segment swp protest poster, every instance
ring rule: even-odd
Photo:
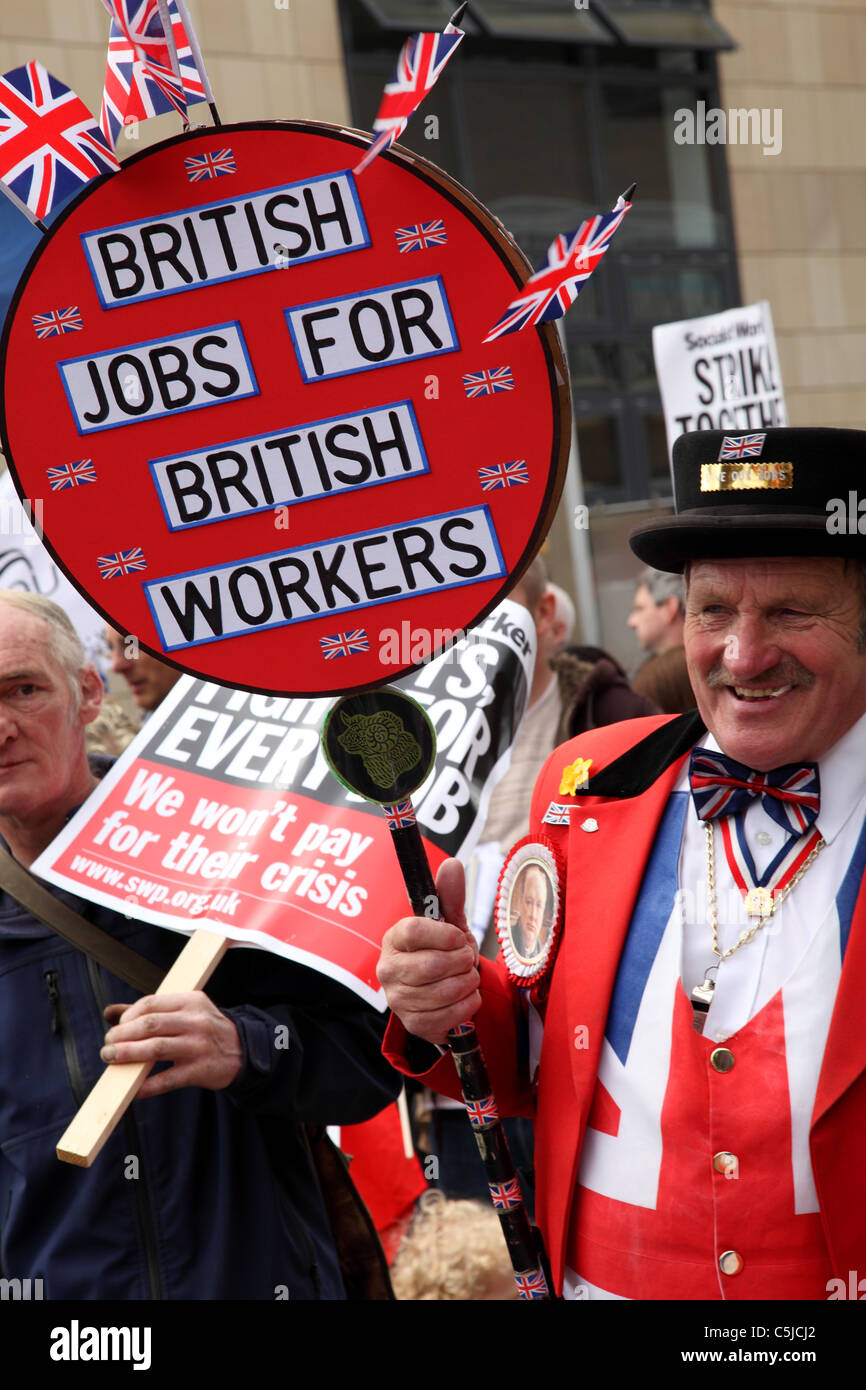
[[[733,435],[746,435],[788,424],[784,392],[770,304],[765,301],[693,319],[654,326],[652,337],[656,372],[664,411],[669,455],[679,435],[699,430],[722,430]]]
[[[384,633],[406,621],[427,633],[467,628],[501,601],[548,531],[564,478],[569,438],[569,382],[555,330],[549,325],[485,345],[484,335],[531,269],[504,229],[472,196],[434,166],[401,150],[384,153],[361,175],[352,170],[369,141],[360,134],[310,122],[262,122],[193,131],[132,155],[117,172],[94,181],[60,214],[21,277],[0,348],[2,442],[20,498],[42,498],[44,541],[59,566],[107,619],[148,652],[204,679],[264,694],[324,695],[373,687],[413,668],[382,657]]]
[[[72,893],[152,923],[184,932],[206,927],[241,943],[263,947],[324,972],[382,1009],[385,1001],[374,972],[385,930],[409,910],[383,810],[347,791],[330,772],[320,750],[320,728],[331,702],[325,699],[261,696],[184,676],[75,816],[32,867],[34,872]],[[531,680],[536,635],[529,613],[507,600],[468,635],[452,634],[453,646],[400,682],[400,688],[424,705],[438,735],[435,768],[412,799],[433,872],[445,857],[469,853],[484,819],[492,786],[504,771]],[[405,628],[392,634],[397,643],[413,640]]]

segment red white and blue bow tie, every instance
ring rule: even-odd
[[[735,814],[746,810],[753,797],[760,797],[764,811],[786,831],[802,835],[818,817],[820,798],[819,771],[816,763],[790,764],[765,772],[758,772],[719,753],[699,747],[692,750],[689,771],[692,793],[697,813],[702,821]]]

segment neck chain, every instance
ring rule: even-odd
[[[774,893],[767,889],[751,889],[745,896],[746,908],[750,915],[758,918],[754,926],[742,932],[735,944],[723,952],[720,948],[718,933],[718,917],[715,882],[714,821],[708,819],[704,824],[707,861],[707,907],[712,936],[712,948],[717,960],[706,969],[703,983],[694,987],[691,993],[696,1028],[701,1032],[704,1016],[708,1011],[714,994],[715,984],[709,973],[718,969],[718,965],[754,938],[774,914],[783,901],[803,877],[824,846],[826,841],[820,838],[798,871],[780,891]]]

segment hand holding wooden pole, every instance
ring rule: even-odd
[[[91,1165],[145,1080],[153,1064],[148,1062],[110,1064],[86,1099],[59,1141],[56,1152],[60,1160],[83,1167]],[[197,930],[191,937],[157,989],[156,994],[180,993],[200,989],[210,977],[230,944],[228,939],[215,932]]]

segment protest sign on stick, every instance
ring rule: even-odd
[[[665,418],[669,456],[675,440],[683,433],[708,429],[723,430],[731,436],[744,438],[787,423],[785,400],[770,303],[762,302],[688,320],[658,325],[652,330],[654,359]]]
[[[482,342],[497,307],[523,285],[530,268],[500,224],[454,180],[406,151],[382,154],[358,184],[351,168],[365,137],[330,126],[287,121],[192,132],[136,154],[69,204],[35,252],[17,289],[0,347],[3,449],[21,500],[44,496],[44,542],[57,563],[107,620],[149,652],[200,678],[198,711],[166,734],[175,771],[138,769],[108,808],[116,777],[87,806],[102,817],[90,850],[64,867],[100,900],[118,874],[129,907],[144,917],[165,903],[231,937],[242,900],[248,940],[272,946],[271,934],[259,926],[261,899],[303,897],[317,910],[316,943],[284,942],[296,958],[338,956],[330,972],[374,992],[369,940],[357,926],[367,894],[359,877],[376,859],[356,807],[344,807],[338,823],[311,820],[288,846],[298,803],[215,801],[195,778],[215,766],[244,787],[278,760],[298,760],[313,729],[258,728],[255,715],[234,729],[224,687],[283,699],[372,688],[412,671],[490,612],[533,557],[549,527],[562,485],[569,441],[568,373],[553,329],[537,329],[504,348]],[[431,785],[427,796],[453,834],[470,802],[466,773],[456,766]],[[464,752],[467,764],[480,765],[488,732],[479,717]],[[286,856],[264,862],[251,839],[273,832]],[[461,683],[487,691],[482,670]],[[176,882],[187,871],[199,880],[195,889]],[[239,831],[244,837],[232,852],[222,842]],[[113,857],[135,860],[132,874]],[[322,948],[329,933],[342,949]],[[456,723],[446,699],[441,717]]]
[[[319,695],[387,683],[418,663],[411,655],[395,665],[386,636],[406,621],[435,648],[442,630],[465,629],[495,606],[546,535],[561,490],[569,440],[567,372],[554,330],[548,326],[495,345],[482,341],[501,304],[523,285],[530,268],[499,223],[455,181],[414,155],[389,151],[357,181],[351,169],[365,138],[333,127],[298,122],[226,126],[169,140],[126,159],[119,173],[95,181],[63,211],[34,255],[16,292],[2,342],[3,448],[21,499],[42,498],[44,540],[57,562],[106,619],[152,654],[208,680],[266,693]],[[37,323],[60,313],[58,331],[41,335]],[[72,485],[53,490],[61,470]]]
[[[212,942],[215,966],[228,940],[266,948],[334,977],[380,1009],[386,1004],[375,974],[383,930],[405,910],[405,894],[393,871],[387,826],[378,810],[343,787],[330,775],[319,747],[319,730],[331,701],[254,695],[186,677],[179,681],[83,807],[33,866],[37,873],[70,892],[162,926],[194,934],[178,963],[193,949],[192,972],[199,970],[199,951]],[[437,758],[416,795],[418,821],[429,860],[436,867],[446,856],[468,852],[484,819],[491,789],[506,767],[531,680],[535,634],[529,613],[507,600],[475,629],[401,683],[425,710],[438,732]],[[61,1157],[80,1164],[90,1163],[110,1131],[106,1111],[121,1109],[144,1078],[140,1068],[111,1066],[60,1143]],[[172,978],[171,990],[201,987]]]

